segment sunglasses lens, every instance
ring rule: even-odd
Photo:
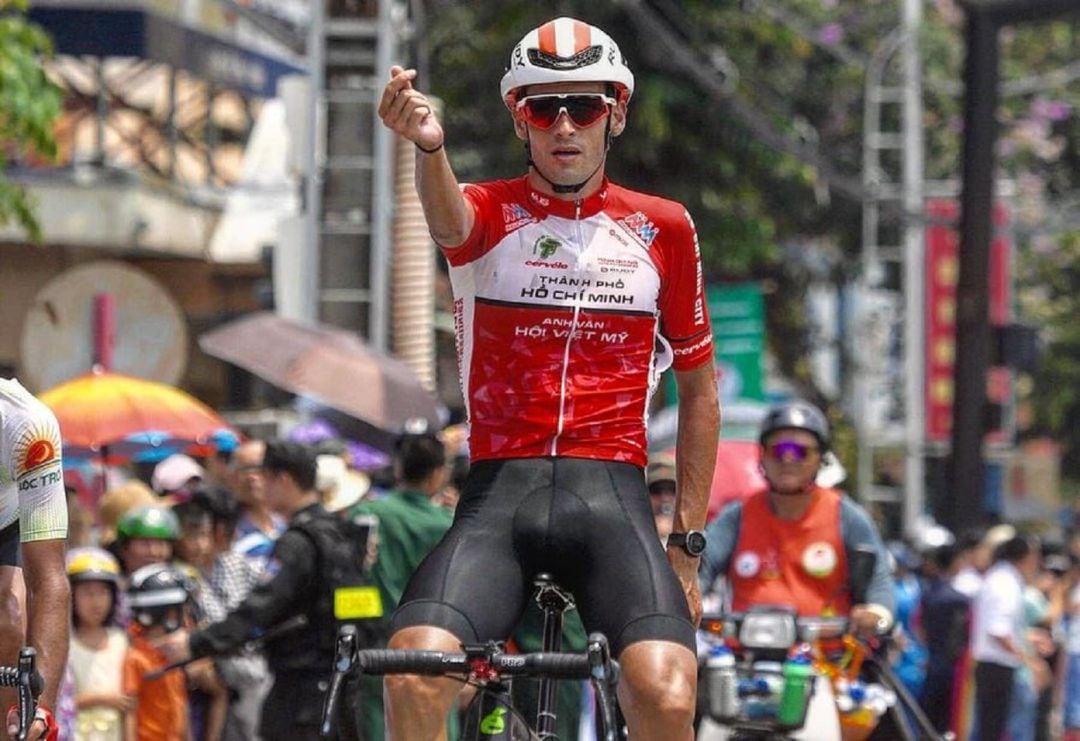
[[[600,120],[608,112],[608,107],[603,98],[596,96],[571,96],[566,99],[566,107],[568,115],[575,124],[580,127],[588,127]]]
[[[771,457],[777,460],[787,458],[799,462],[805,461],[811,450],[809,447],[793,441],[779,441],[768,446],[768,452]]]
[[[562,99],[555,97],[547,98],[530,98],[525,100],[523,110],[527,121],[536,127],[544,129],[551,127],[558,118],[562,105]]]
[[[522,108],[526,120],[536,128],[546,129],[554,125],[562,111],[565,110],[573,123],[580,128],[591,126],[608,113],[608,104],[602,96],[590,95],[580,95],[576,96],[558,96],[525,98]]]

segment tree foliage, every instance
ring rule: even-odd
[[[1021,266],[1025,288],[1021,295],[1024,315],[1043,328],[1047,343],[1044,358],[1027,389],[1035,413],[1032,433],[1051,435],[1063,443],[1063,471],[1073,478],[1080,478],[1080,324],[1076,321],[1080,313],[1080,230],[1074,230],[1053,238],[1036,238],[1032,249],[1024,254]]]
[[[61,99],[59,88],[51,82],[43,71],[42,59],[52,53],[52,44],[44,32],[25,18],[27,0],[0,0],[0,115],[0,208],[0,224],[15,222],[25,229],[34,241],[41,241],[41,229],[26,191],[5,176],[10,160],[33,153],[50,158],[54,158],[57,149],[52,126],[60,113]]]

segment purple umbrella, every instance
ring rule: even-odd
[[[313,445],[330,440],[342,440],[350,455],[353,467],[363,471],[370,471],[382,468],[389,464],[390,460],[388,455],[373,447],[361,442],[342,438],[338,431],[328,422],[320,418],[315,418],[292,428],[287,437],[291,441],[309,445]]]

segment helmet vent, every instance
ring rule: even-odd
[[[528,49],[527,53],[530,63],[537,67],[555,70],[572,70],[598,63],[602,58],[603,50],[600,45],[593,45],[569,57],[562,57],[533,48]]]

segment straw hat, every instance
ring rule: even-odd
[[[140,481],[136,480],[131,480],[106,492],[98,502],[98,517],[101,524],[101,530],[100,541],[102,545],[107,545],[116,540],[116,525],[125,514],[136,507],[160,503],[158,499],[150,488]]]

